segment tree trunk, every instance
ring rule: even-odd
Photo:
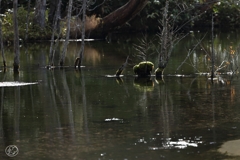
[[[66,36],[64,44],[64,46],[62,54],[60,61],[60,66],[63,66],[65,60],[65,56],[67,51],[67,47],[69,42],[67,41],[69,41],[70,29],[70,19],[71,21],[72,8],[73,0],[69,0],[68,12],[67,17],[67,27]]]
[[[51,42],[49,54],[49,66],[47,66],[51,68],[51,66],[53,66],[54,57],[56,48],[58,44],[58,40],[59,41],[57,38],[56,44],[54,40],[55,35],[56,31],[58,35],[59,37],[59,33],[57,31],[58,31],[57,28],[59,21],[60,12],[61,0],[59,0],[59,2],[57,6],[57,11],[55,13],[53,27],[52,31]]]
[[[54,22],[54,17],[58,9],[58,5],[60,0],[51,0],[50,2],[49,0],[49,5],[50,9],[49,7],[48,20],[48,22],[51,26]]]
[[[214,71],[215,73],[214,67],[215,63],[215,59],[214,46],[214,13],[212,13],[212,38],[211,36],[212,40],[211,45],[212,51],[211,60],[212,64],[211,73],[211,80],[213,84],[213,79],[215,74]]]
[[[112,12],[108,15],[102,18],[103,19],[98,18],[92,19],[88,17],[87,17],[85,26],[87,27],[85,29],[87,34],[89,33],[90,37],[94,38],[99,37],[105,37],[109,32],[113,31],[116,27],[121,26],[135,17],[146,5],[149,0],[129,0],[125,5]],[[75,35],[81,35],[81,32],[80,32],[76,30],[72,30],[70,35],[72,36],[70,37],[76,38]],[[76,22],[72,24],[74,24],[79,23],[79,20],[76,20]],[[76,26],[72,26],[72,28],[76,28]]]
[[[82,64],[83,55],[85,46],[84,40],[85,38],[85,30],[86,14],[87,4],[87,0],[83,0],[82,9],[82,13],[83,11],[82,15],[82,19],[81,34],[81,47],[79,53],[79,58],[77,66],[78,66],[78,68],[79,70]]]
[[[4,70],[6,69],[6,64],[4,52],[3,40],[2,33],[2,22],[0,19],[0,42],[1,52],[3,60]],[[1,8],[1,0],[0,1],[0,10]]]
[[[2,55],[4,68],[6,68],[6,64],[4,52],[3,40],[2,35],[2,24],[0,20],[0,41],[1,53]]]
[[[148,1],[149,0],[129,0],[129,2],[123,6],[106,16],[102,19],[103,23],[101,28],[103,32],[107,32],[113,30],[115,27],[120,26],[129,21],[137,15],[146,5]]]
[[[42,29],[44,29],[45,25],[45,16],[46,4],[46,0],[36,0],[35,13],[35,23],[39,25],[41,28]]]
[[[17,73],[18,73],[20,61],[19,63],[19,59],[20,54],[19,47],[19,36],[18,25],[17,14],[17,10],[18,0],[14,0],[13,3],[13,17],[14,33],[14,53],[15,53],[13,66],[14,68],[14,72]]]

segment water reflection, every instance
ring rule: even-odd
[[[134,88],[135,86],[138,90],[139,88],[139,91],[144,91],[142,92],[147,91],[153,91],[154,87],[154,83],[152,79],[152,77],[148,76],[150,77],[135,77],[134,80]]]
[[[126,49],[122,48],[118,45],[113,46],[105,45],[107,44],[102,45],[103,43],[97,41],[97,42],[90,43],[86,43],[85,45],[84,56],[84,63],[86,63],[88,65],[96,67],[97,66],[103,61],[107,64],[109,63],[107,58],[109,56],[112,56],[116,54],[124,54],[130,51],[126,51]],[[71,42],[69,45],[67,61],[75,60],[74,59],[79,56],[77,54],[80,48],[79,43],[80,42]],[[117,60],[115,59],[111,59],[113,62],[117,62]],[[122,63],[116,63],[116,65],[120,65]],[[106,58],[106,55],[109,55],[107,56]]]
[[[0,146],[1,149],[5,147],[5,143],[6,143],[4,139],[3,140],[4,135],[3,124],[3,108],[4,104],[3,106],[4,102],[4,95],[3,97],[4,93],[4,88],[1,88],[1,96],[0,111],[0,143],[1,141]]]
[[[166,149],[186,149],[188,147],[198,147],[200,143],[201,145],[203,142],[201,141],[201,137],[196,137],[193,139],[186,139],[188,140],[184,139],[172,140],[172,138],[166,138],[163,143],[162,141],[162,146],[160,147],[149,147],[149,150],[153,150]]]
[[[20,149],[16,159],[134,159],[180,159],[224,159],[225,155],[218,152],[220,147],[228,141],[240,139],[240,122],[239,95],[240,87],[238,78],[225,75],[221,75],[225,80],[227,84],[211,83],[207,81],[207,76],[201,75],[195,75],[187,76],[186,73],[190,73],[188,67],[184,68],[184,74],[176,75],[165,75],[163,79],[157,79],[153,76],[144,78],[133,77],[132,67],[127,68],[124,76],[117,79],[113,77],[109,78],[104,75],[113,74],[126,57],[123,52],[129,49],[126,44],[120,49],[114,44],[104,44],[99,42],[86,44],[87,49],[85,67],[80,70],[76,71],[72,67],[56,68],[50,71],[34,65],[38,63],[45,64],[49,53],[45,52],[44,45],[34,52],[29,51],[27,57],[23,55],[22,60],[26,58],[28,62],[24,61],[19,76],[14,77],[10,71],[0,75],[1,79],[10,82],[16,81],[25,82],[41,82],[36,85],[31,85],[0,88],[0,143],[0,150],[3,151],[7,145],[14,144]],[[175,55],[170,63],[168,73],[175,70],[183,56]],[[67,56],[69,65],[74,59],[78,47],[74,41]],[[1,159],[7,159],[5,152],[0,152]],[[196,61],[200,55],[196,52]],[[29,45],[28,49],[34,50]]]

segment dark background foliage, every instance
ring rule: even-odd
[[[214,23],[216,27],[222,30],[231,30],[236,28],[240,26],[240,22],[239,17],[240,13],[240,9],[238,1],[226,0],[219,1],[213,0],[180,0],[176,1],[174,0],[170,0],[169,13],[172,17],[176,16],[174,24],[177,27],[184,25],[182,29],[187,31],[196,29],[199,30],[203,30],[208,29],[211,25],[211,17],[213,12],[215,17]],[[146,6],[135,18],[128,22],[116,28],[116,32],[136,32],[143,31],[154,32],[158,31],[159,24],[159,20],[161,19],[163,8],[165,4],[164,1],[156,0],[150,0]],[[49,15],[52,11],[51,4],[57,4],[59,0],[46,0],[46,27],[43,29],[39,29],[33,21],[34,21],[36,0],[31,0],[30,7],[30,15],[29,22],[31,23],[29,31],[29,39],[49,39],[51,32],[50,31],[53,18]],[[89,16],[96,15],[96,17],[102,18],[125,4],[129,1],[127,0],[89,0],[88,3],[87,15]],[[12,28],[12,20],[11,13],[13,4],[13,0],[1,0],[1,14],[5,14],[7,16],[2,16],[1,18],[3,25],[3,34],[5,41],[10,41],[13,34],[9,28]],[[20,13],[18,14],[20,37],[24,37],[24,31],[26,27],[25,22],[28,11],[28,0],[19,0],[18,5]],[[73,0],[73,8],[72,15],[75,16],[79,14],[80,7],[81,7],[82,0]],[[67,13],[68,0],[62,0],[61,7],[61,17],[63,20]]]

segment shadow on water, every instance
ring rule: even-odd
[[[127,66],[124,76],[117,78],[104,76],[114,74],[117,68],[125,59],[130,47],[119,47],[109,44],[102,49],[101,42],[96,42],[86,47],[86,58],[84,62],[85,67],[76,72],[73,67],[56,68],[52,70],[48,70],[37,65],[44,66],[46,62],[46,48],[40,46],[36,52],[30,52],[34,48],[28,47],[29,52],[21,57],[23,62],[22,69],[18,76],[14,78],[10,70],[4,74],[0,74],[0,78],[7,82],[39,82],[34,85],[21,85],[9,87],[4,86],[0,87],[0,100],[0,159],[7,159],[4,149],[11,144],[16,145],[19,149],[19,153],[16,158],[25,160],[36,159],[152,159],[169,159],[190,160],[238,158],[234,151],[240,138],[240,114],[239,103],[240,85],[237,77],[224,77],[227,83],[224,85],[217,83],[212,84],[208,81],[206,76],[197,75],[189,76],[165,75],[163,79],[157,79],[153,76],[145,78],[139,78],[132,75],[132,68]],[[77,45],[72,43],[71,52],[68,56],[67,63],[71,65]],[[179,54],[170,62],[170,71],[175,70],[179,63]],[[187,74],[191,73],[191,69],[184,67]],[[26,65],[31,64],[30,70]],[[28,59],[25,64],[24,59]],[[229,145],[234,148],[229,149]]]

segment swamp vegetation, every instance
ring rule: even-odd
[[[239,105],[240,85],[238,77],[239,59],[240,50],[239,31],[233,28],[239,25],[239,12],[238,1],[220,1],[216,0],[184,1],[131,0],[121,1],[63,0],[12,1],[0,0],[1,8],[0,34],[2,59],[3,63],[0,86],[0,151],[4,151],[8,145],[15,145],[20,149],[16,159],[144,159],[177,159],[181,160],[200,159],[236,159],[240,157],[239,152],[234,152],[239,143],[240,135],[240,112]],[[1,159],[7,159],[5,152],[0,152]],[[233,147],[230,151],[228,145]]]
[[[172,55],[163,77],[159,79],[153,76],[140,78],[133,76],[132,65],[136,64],[137,59],[129,59],[129,64],[124,70],[124,77],[104,77],[110,73],[114,74],[117,67],[126,60],[126,56],[135,51],[131,44],[123,42],[117,42],[107,43],[103,41],[86,42],[83,62],[86,66],[81,68],[81,72],[75,70],[72,61],[81,46],[81,42],[69,42],[69,54],[66,58],[66,64],[64,68],[57,67],[50,70],[46,70],[48,56],[49,42],[38,43],[20,47],[20,52],[24,54],[20,57],[21,65],[21,71],[14,76],[10,65],[6,72],[0,74],[2,82],[35,82],[24,86],[16,85],[1,86],[0,141],[0,150],[4,151],[6,146],[13,144],[19,148],[19,153],[15,158],[22,159],[131,159],[137,158],[142,159],[159,159],[163,158],[174,159],[215,159],[238,158],[238,154],[226,149],[225,145],[237,143],[240,138],[240,125],[239,94],[240,86],[238,76],[226,74],[230,68],[223,68],[221,76],[226,84],[216,81],[212,84],[207,75],[194,73],[205,73],[208,69],[209,60],[205,59],[205,51],[197,47],[194,53],[190,54],[186,61],[182,64],[186,57],[178,53],[188,54],[189,48],[193,47],[197,40],[195,37],[203,37],[205,33],[195,33],[195,36],[189,35],[174,48]],[[222,61],[226,54],[225,50],[238,48],[239,42],[239,34],[218,32],[215,36],[214,48],[217,52],[217,63]],[[13,46],[5,47],[6,60],[13,63]],[[138,44],[138,40],[142,35],[129,36],[129,41],[134,44]],[[202,42],[206,46],[210,45],[211,36],[206,36]],[[157,64],[157,58],[152,55],[148,59]],[[61,57],[60,47],[56,51],[55,57]],[[7,155],[2,151],[0,155],[1,159],[6,159]],[[59,47],[65,46],[62,41]],[[236,60],[236,65],[240,63]]]

